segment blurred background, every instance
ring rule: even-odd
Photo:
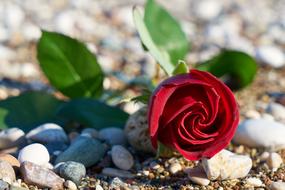
[[[0,0],[0,100],[12,95],[16,95],[23,91],[33,89],[40,90],[45,89],[50,90],[46,80],[38,67],[36,56],[36,44],[41,35],[41,29],[59,32],[76,38],[86,43],[92,52],[96,53],[99,62],[106,73],[119,72],[122,78],[129,78],[139,75],[154,75],[155,69],[155,63],[152,57],[142,49],[141,44],[132,19],[132,7],[135,5],[144,6],[144,0]],[[285,74],[284,70],[285,60],[285,0],[171,0],[157,0],[179,20],[191,43],[191,50],[187,57],[187,64],[195,63],[209,58],[217,53],[222,48],[228,48],[241,50],[255,57],[263,68],[260,72],[255,83],[252,88],[257,88],[263,85],[264,89],[269,88],[275,91],[285,89]],[[105,88],[119,88],[120,83],[110,77],[104,82]],[[126,108],[130,113],[134,108]]]

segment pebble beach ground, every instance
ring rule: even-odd
[[[74,131],[66,132],[58,125],[46,124],[26,133],[17,128],[0,131],[0,190],[9,188],[15,190],[54,188],[59,189],[130,189],[135,190],[139,189],[228,190],[258,189],[285,190],[285,34],[285,0],[279,0],[247,0],[222,1],[208,0],[179,0],[173,1],[161,0],[160,3],[179,19],[191,43],[191,50],[186,58],[189,65],[207,59],[223,48],[241,49],[256,58],[260,67],[256,79],[251,86],[235,93],[240,107],[241,120],[239,128],[232,142],[227,148],[212,159],[194,162],[186,160],[176,153],[170,158],[156,158],[149,141],[144,107],[130,118],[124,130],[110,127],[99,131],[88,128],[78,128]],[[41,33],[40,29],[53,30],[75,37],[87,43],[90,50],[98,55],[98,60],[106,73],[121,72],[120,79],[108,75],[103,84],[106,89],[120,89],[127,79],[140,75],[155,75],[155,61],[142,48],[132,20],[132,6],[137,5],[142,6],[145,1],[115,0],[94,1],[90,0],[53,0],[49,1],[39,0],[0,0],[0,100],[31,90],[43,90],[54,93],[37,65],[35,47]],[[126,103],[123,107],[126,112],[133,113],[140,108],[140,104]],[[123,96],[128,98],[138,95],[137,91],[127,90]],[[75,161],[69,163],[70,158]]]

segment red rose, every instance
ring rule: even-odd
[[[153,146],[157,149],[158,141],[167,146],[175,149],[179,152],[186,158],[190,160],[197,160],[203,157],[210,158],[227,146],[233,137],[237,127],[239,119],[239,115],[238,106],[233,94],[229,88],[218,79],[212,75],[206,72],[195,70],[191,70],[189,74],[184,74],[171,77],[161,83],[154,92],[151,99],[148,115],[150,134]]]

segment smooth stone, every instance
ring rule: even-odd
[[[20,166],[20,162],[13,156],[9,154],[0,154],[0,161],[5,161],[9,163],[12,167],[19,168]]]
[[[275,46],[269,45],[265,45],[267,46],[261,46],[257,48],[255,53],[256,59],[275,68],[277,68],[281,67],[285,65],[285,56],[281,49]]]
[[[84,165],[80,163],[71,161],[69,161],[62,164],[59,169],[59,175],[66,180],[70,180],[74,182],[75,184],[79,185],[81,180],[86,174],[86,169]]]
[[[116,167],[123,170],[127,170],[131,169],[134,164],[134,160],[132,155],[127,149],[120,145],[116,145],[112,147],[111,154],[112,160]]]
[[[30,162],[24,162],[21,164],[20,171],[23,178],[24,182],[30,185],[35,185],[39,187],[40,188],[49,188],[57,190],[58,189],[59,190],[63,189],[63,187],[64,179],[61,178],[52,171]]]
[[[245,145],[250,147],[261,148],[265,148],[271,151],[279,150],[285,148],[285,126],[281,123],[264,119],[250,119],[242,122],[239,126],[233,139],[233,143]]]
[[[26,136],[26,138],[36,142],[43,143],[59,142],[63,142],[67,143],[68,141],[68,139],[67,135],[63,129],[63,128],[56,124],[52,123],[48,123],[41,125],[34,129],[29,132]]]
[[[246,184],[250,185],[248,186],[259,187],[263,185],[263,183],[259,178],[253,177],[249,177],[251,178],[246,179]]]
[[[50,154],[52,154],[57,151],[63,151],[67,149],[68,147],[68,145],[63,142],[51,142],[43,145],[47,148],[47,149]]]
[[[0,179],[1,179],[7,182],[8,181],[12,182],[13,181],[17,178],[16,177],[15,172],[13,168],[8,162],[4,161],[0,161]],[[5,178],[7,179],[8,177],[8,180],[4,180]]]
[[[285,182],[272,182],[269,187],[270,189],[271,190],[285,190]]]
[[[261,160],[259,161],[263,161],[262,162],[267,160],[269,158],[270,154],[270,153],[266,151],[262,153],[259,158]]]
[[[86,128],[82,130],[81,133],[82,134],[88,134],[93,138],[99,138],[99,133],[96,129],[92,128]]]
[[[182,170],[182,167],[180,163],[176,162],[177,163],[173,163],[169,166],[169,170],[171,174],[175,174]]]
[[[194,183],[200,185],[205,186],[209,185],[210,181],[207,177],[206,173],[204,172],[203,168],[198,166],[198,167],[186,169],[185,173],[189,174],[188,175],[188,178]]]
[[[147,107],[143,107],[131,115],[129,117],[126,123],[124,130],[124,132],[127,138],[129,143],[135,150],[144,152],[149,153],[155,153],[155,151],[152,145],[150,138],[148,125],[147,118]]]
[[[196,16],[200,19],[204,20],[209,21],[213,19],[218,16],[222,9],[222,7],[221,3],[214,0],[200,0],[202,1],[197,1],[198,4],[196,5],[195,10]]]
[[[73,181],[67,180],[64,182],[64,185],[67,189],[72,190],[77,190],[77,186],[76,185]]]
[[[34,143],[27,146],[20,150],[18,157],[18,161],[22,164],[23,162],[28,161],[38,165],[44,165],[48,163],[50,159],[50,157],[48,151],[44,145],[38,143]]]
[[[8,129],[4,129],[4,130],[0,132],[0,149],[5,149],[13,147],[20,147],[24,145],[26,143],[25,134],[21,129],[15,128],[10,128]]]
[[[87,137],[80,136],[70,145],[68,149],[67,149],[59,155],[55,161],[55,165],[56,164],[60,162],[73,161],[81,163],[86,167],[92,166],[93,165],[97,163],[104,155],[106,151],[106,147],[99,141],[95,139]]]
[[[100,185],[96,185],[95,190],[104,190],[102,186]]]
[[[134,178],[135,176],[131,173],[128,171],[118,169],[112,168],[105,168],[102,170],[102,174],[108,176],[112,177],[127,178]]]
[[[267,161],[266,162],[270,169],[275,170],[276,170],[280,167],[283,162],[282,158],[278,153],[272,152],[274,153],[270,153],[268,159],[267,157]]]
[[[9,190],[9,184],[6,182],[2,180],[0,180],[0,190]]]
[[[269,113],[277,120],[285,120],[285,106],[282,106],[284,105],[277,103],[273,103],[273,102],[269,104],[266,110]]]
[[[11,185],[9,190],[30,190],[24,187],[22,187]]]
[[[116,177],[115,178],[111,180],[110,185],[110,189],[119,189],[117,188],[124,189],[128,189],[128,184],[122,181],[120,178]]]
[[[127,140],[124,133],[122,129],[117,128],[113,127],[109,127],[111,128],[105,128],[99,131],[99,138],[106,141],[108,144],[113,145],[123,145],[127,144]]]
[[[248,156],[242,155],[238,155],[224,149],[210,159],[203,158],[202,161],[202,165],[207,175],[208,179],[212,180],[216,180],[217,178],[221,178],[222,180],[229,179],[243,178],[244,177],[248,174],[252,166],[252,161],[250,157]]]

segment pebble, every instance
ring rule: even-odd
[[[76,185],[73,181],[67,180],[64,182],[64,185],[67,189],[72,190],[77,190],[77,186]]]
[[[272,182],[269,187],[270,189],[271,190],[285,190],[285,182]]]
[[[34,129],[29,132],[26,136],[29,139],[35,142],[44,143],[59,142],[63,142],[67,143],[68,142],[68,138],[63,128],[56,124],[52,123],[48,123],[41,125]]]
[[[112,168],[105,168],[102,170],[102,174],[108,176],[112,177],[127,178],[134,178],[135,176],[131,173],[128,171],[118,169]]]
[[[282,158],[281,157],[278,153],[272,152],[274,153],[270,153],[268,159],[267,157],[267,161],[266,162],[270,169],[275,170],[276,170],[280,167],[283,162]]]
[[[258,119],[262,116],[261,115],[258,111],[254,110],[248,110],[245,114],[246,117],[252,119]]]
[[[29,189],[24,187],[11,185],[9,190],[29,190]]]
[[[193,182],[199,185],[205,186],[209,185],[210,181],[207,177],[207,176],[204,171],[203,168],[198,166],[198,167],[187,169],[184,171],[188,174],[188,178]]]
[[[266,151],[262,153],[259,158],[261,162],[262,161],[266,161],[270,155],[270,153]]]
[[[92,166],[96,163],[101,159],[102,159],[106,151],[106,148],[102,143],[95,139],[93,139],[89,137],[79,136],[70,146],[70,147],[60,154],[55,161],[55,164],[62,162],[69,161],[73,161],[81,163],[86,167]]]
[[[59,169],[59,175],[66,180],[70,180],[76,184],[79,185],[81,180],[86,174],[86,170],[84,165],[80,163],[71,161],[69,161],[62,164]]]
[[[122,129],[117,128],[113,127],[109,127],[111,128],[105,128],[99,131],[99,138],[106,141],[108,144],[113,145],[125,145],[127,144],[127,140],[125,135]]]
[[[277,68],[281,67],[285,65],[285,56],[281,49],[275,46],[269,45],[265,45],[267,46],[261,46],[257,48],[255,54],[257,59],[263,63],[267,64],[275,68]]]
[[[259,148],[257,147],[265,148],[272,151],[279,150],[283,148],[285,148],[285,126],[281,123],[264,119],[250,119],[242,122],[239,126],[233,139],[233,143],[245,145],[250,147],[254,147]]]
[[[249,177],[251,178],[246,179],[246,183],[250,186],[257,187],[259,187],[263,185],[262,181],[258,178],[254,177]]]
[[[38,143],[34,143],[27,146],[20,150],[18,157],[19,162],[22,163],[26,161],[28,161],[38,165],[44,165],[48,163],[50,159],[50,157],[48,151],[44,145]]]
[[[2,180],[0,180],[0,190],[8,190],[9,188],[9,184],[6,182]]]
[[[23,178],[24,182],[31,185],[35,185],[39,187],[40,188],[49,188],[57,190],[58,189],[63,189],[63,187],[64,179],[61,178],[52,171],[48,169],[42,167],[31,162],[25,162],[21,164],[20,171]]]
[[[13,156],[9,154],[0,154],[0,159],[1,161],[5,161],[9,163],[12,167],[19,168],[20,166],[20,162]]]
[[[131,115],[129,117],[126,123],[124,130],[124,132],[127,138],[129,143],[132,147],[138,151],[142,151],[148,153],[154,153],[155,151],[151,143],[151,142],[148,130],[147,113],[147,107],[143,107]]]
[[[216,180],[217,178],[221,178],[222,180],[229,179],[243,178],[244,177],[248,174],[252,166],[252,161],[250,157],[248,156],[242,155],[238,155],[226,150],[223,150],[210,159],[203,158],[202,161],[202,165],[208,177],[208,179],[212,180]]]
[[[196,16],[200,19],[208,21],[213,19],[218,16],[222,9],[222,4],[214,0],[202,0],[200,1],[196,1],[199,3],[196,6],[195,10]]]
[[[131,169],[134,164],[134,160],[132,155],[127,149],[120,145],[116,145],[112,147],[111,154],[112,160],[116,167],[123,170],[127,170]]]
[[[99,137],[99,133],[96,129],[92,128],[86,128],[82,130],[81,133],[82,134],[88,134],[93,138],[98,138]]]
[[[175,174],[183,169],[182,168],[182,167],[180,163],[176,162],[177,163],[172,163],[169,167],[169,169],[170,173]]]
[[[104,190],[102,186],[98,184],[97,186],[96,184],[95,190]]]
[[[16,178],[15,172],[13,168],[8,162],[4,161],[0,161],[0,179],[1,179],[7,182],[7,181],[11,182],[15,180]],[[4,180],[5,178],[9,180]]]
[[[116,188],[125,189],[129,189],[128,186],[128,184],[124,182],[120,179],[121,178],[116,177],[115,178],[111,180],[110,185],[110,189],[118,189]]]
[[[266,110],[269,113],[277,120],[285,120],[285,106],[284,106],[281,104],[272,102],[272,103],[269,104]]]
[[[15,128],[10,128],[8,129],[4,129],[4,130],[0,132],[0,149],[5,149],[13,147],[20,147],[25,144],[26,140],[25,138],[25,134],[21,129]]]

